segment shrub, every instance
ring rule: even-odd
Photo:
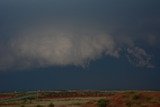
[[[135,100],[141,99],[140,98],[140,94],[135,94],[137,95],[134,95],[132,99]]]
[[[131,107],[132,106],[132,102],[128,101],[130,102],[126,102],[127,107]]]
[[[50,107],[54,107],[54,105],[55,104],[51,103],[47,106]]]
[[[98,107],[105,107],[109,104],[109,100],[101,99],[98,101]]]
[[[44,107],[42,105],[38,105],[35,107]]]

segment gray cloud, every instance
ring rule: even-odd
[[[151,62],[151,58],[152,59],[150,55],[146,53],[147,52],[143,49],[138,47],[130,47],[128,48],[127,49],[127,58],[128,58],[130,63],[139,67],[140,67],[154,68],[154,66]]]
[[[7,46],[7,50],[2,50],[5,55],[1,54],[1,58],[0,65],[1,63],[1,68],[5,69],[12,68],[27,68],[36,67],[59,66],[71,65],[80,66],[86,66],[86,64],[92,60],[97,60],[95,59],[102,57],[100,56],[106,55],[115,57],[119,57],[119,50],[114,40],[111,36],[104,33],[99,33],[93,32],[95,33],[89,31],[87,32],[83,31],[79,33],[77,30],[77,32],[73,32],[69,30],[62,30],[64,29],[59,30],[51,28],[45,28],[41,29],[28,31],[27,33],[17,36],[13,36],[9,41]]]
[[[143,48],[139,48],[136,43],[141,41],[148,45],[155,47],[155,45],[159,45],[159,15],[159,6],[157,2],[153,1],[149,2],[133,1],[132,2],[122,1],[126,3],[124,3],[117,1],[102,1],[100,2],[95,0],[86,2],[85,0],[79,1],[50,1],[22,1],[17,0],[12,2],[0,1],[0,12],[2,13],[0,19],[0,41],[0,69],[41,67],[74,65],[77,66],[85,66],[91,61],[98,59],[105,55],[115,57],[117,58],[121,56],[123,49],[127,47],[125,51],[127,55],[129,62],[137,66],[142,67],[151,67],[151,57]]]
[[[54,66],[63,66],[72,65],[85,67],[91,61],[93,61],[105,55],[117,58],[119,58],[125,45],[127,48],[126,52],[129,62],[139,67],[153,68],[153,65],[151,63],[151,56],[146,53],[144,49],[135,46],[133,39],[129,37],[122,38],[118,38],[118,36],[112,36],[104,32],[96,30],[92,28],[79,28],[66,27],[65,25],[61,26],[55,26],[44,25],[38,26],[22,30],[21,33],[15,34],[6,41],[8,42],[1,42],[0,49],[2,53],[0,55],[0,70],[15,69],[21,69],[36,68]]]

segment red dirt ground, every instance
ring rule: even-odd
[[[110,101],[109,102],[109,104],[105,107],[160,107],[160,92],[124,92],[122,93],[117,93],[110,95],[106,95],[106,100]],[[89,102],[82,106],[85,107],[98,107],[96,102],[91,102],[93,101]]]
[[[106,107],[160,107],[160,92],[142,91],[133,91],[115,92],[107,92],[89,91],[78,91],[70,92],[64,91],[66,92],[61,91],[63,92],[38,92],[39,101],[41,98],[42,100],[49,99],[66,98],[74,98],[79,97],[77,98],[97,97],[104,97],[105,100],[109,102]],[[10,98],[16,98],[16,96],[21,96],[21,94],[20,93],[16,94],[16,93],[9,94],[5,94],[1,93],[0,96],[0,100]],[[82,107],[98,107],[97,102],[98,101],[90,101],[85,104],[82,105]],[[11,105],[15,103],[13,102],[11,103],[10,103],[7,105],[11,104]],[[2,104],[0,104],[0,105],[4,105]]]

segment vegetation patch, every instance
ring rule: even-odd
[[[35,107],[45,107],[42,105],[38,105]]]
[[[108,103],[109,105],[109,100],[103,99],[101,99],[97,102],[98,106],[99,107],[107,107]]]
[[[50,107],[54,107],[54,105],[55,104],[51,103],[47,106]]]

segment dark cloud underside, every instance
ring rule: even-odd
[[[23,68],[23,69],[35,67],[46,67],[58,65],[59,66],[75,65],[76,66],[86,66],[89,62],[100,58],[104,56],[116,57],[117,61],[124,53],[132,64],[141,67],[153,68],[154,64],[152,64],[152,53],[148,52],[145,50],[148,45],[154,47],[159,45],[159,41],[160,17],[159,1],[153,0],[151,3],[149,0],[143,1],[130,1],[124,0],[120,1],[114,0],[110,1],[102,0],[98,1],[94,0],[80,0],[82,1],[74,0],[65,1],[63,0],[43,1],[33,0],[35,1],[3,0],[0,3],[0,46],[1,55],[0,53],[0,69],[3,70],[14,68]]]

